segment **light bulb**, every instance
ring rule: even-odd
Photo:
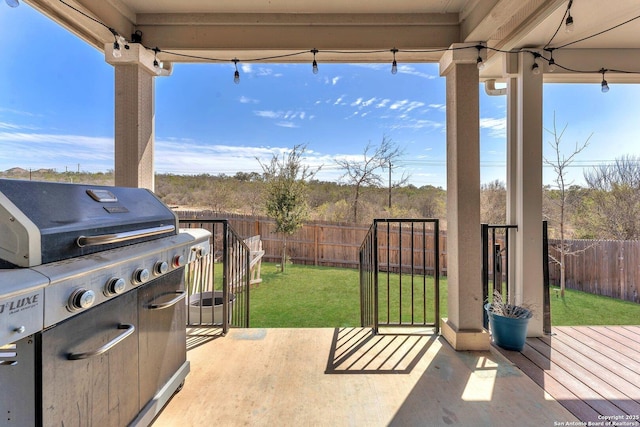
[[[532,73],[532,74],[537,75],[541,74],[540,73],[540,68],[537,62],[534,62],[531,69]]]
[[[569,14],[565,22],[565,32],[569,33],[574,31],[574,22],[573,17]]]
[[[6,0],[7,5],[10,7],[14,8],[19,6],[19,0]]]
[[[601,89],[602,93],[607,93],[609,91],[609,87],[607,81],[603,78],[602,82],[601,83]]]
[[[391,51],[393,55],[393,59],[391,71],[392,74],[397,74],[397,67],[396,54],[398,51],[398,49],[394,47],[394,48],[391,49]]]
[[[477,66],[478,70],[480,70],[484,69],[485,65],[485,64],[481,57],[479,56],[478,55],[477,62]]]
[[[548,68],[550,72],[554,72],[556,70],[556,66],[555,62],[553,58],[551,58],[548,63]]]
[[[237,69],[234,73],[234,82],[235,84],[239,84],[240,80],[240,75],[238,70]]]
[[[313,74],[318,74],[318,65],[316,59],[316,55],[318,52],[318,50],[314,48],[314,49],[310,50],[313,55],[312,70]]]
[[[113,57],[118,58],[119,58],[122,56],[122,52],[121,52],[119,43],[116,40],[113,45],[113,52],[112,50]]]

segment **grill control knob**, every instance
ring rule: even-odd
[[[96,297],[94,291],[80,288],[74,291],[69,298],[69,302],[68,304],[70,309],[75,311],[76,310],[85,309],[91,306],[94,302]]]
[[[168,270],[169,267],[167,262],[163,261],[158,261],[154,266],[154,272],[156,275],[160,275],[165,274]]]
[[[149,270],[145,268],[140,268],[135,271],[133,275],[133,281],[139,284],[144,283],[148,281],[150,276]]]
[[[118,295],[124,292],[126,287],[126,283],[124,279],[120,278],[111,278],[105,286],[104,291],[105,296],[109,296]]]
[[[180,267],[184,265],[184,256],[182,255],[175,255],[173,259],[173,266],[176,267]]]

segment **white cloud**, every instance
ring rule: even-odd
[[[298,128],[299,126],[292,122],[279,122],[275,124],[277,125],[276,126],[287,128]]]
[[[280,113],[274,111],[262,110],[257,110],[259,111],[254,111],[254,114],[259,117],[270,118],[271,118],[275,119],[280,117]]]
[[[76,135],[61,135],[41,133],[0,132],[0,171],[18,166],[25,168],[48,168],[63,170],[67,167],[74,171],[79,163],[81,170],[102,171],[113,168],[114,162],[114,138]],[[17,159],[24,164],[16,164]]]
[[[446,112],[446,105],[444,104],[429,104],[428,107],[431,108],[435,109],[442,112]]]
[[[363,99],[363,98],[359,97],[361,98],[358,98],[357,100],[350,104],[352,106],[358,106],[362,103]]]
[[[506,137],[506,118],[480,118],[480,129],[489,129],[489,136],[497,138]]]
[[[389,99],[382,99],[376,106],[376,108],[385,108],[391,100]]]
[[[388,107],[392,110],[398,110],[404,108],[409,102],[409,100],[402,100],[400,101],[396,101],[391,105]]]
[[[245,96],[241,96],[239,100],[241,102],[239,103],[248,104],[255,104],[259,103],[259,100],[250,98]]]
[[[334,103],[334,105],[343,105],[343,100],[345,96],[346,95],[341,95]]]
[[[339,81],[342,77],[341,76],[337,76],[332,79],[332,85],[334,85],[335,86]]]
[[[246,63],[242,63],[240,67],[242,72],[248,74],[252,72],[253,70],[252,64]]]
[[[0,129],[15,130],[39,130],[36,127],[27,125],[19,125],[17,124],[4,122],[0,122]]]
[[[405,111],[408,112],[409,112],[417,108],[419,108],[425,105],[425,103],[417,101],[414,101],[410,102]]]
[[[398,73],[405,74],[407,74],[427,79],[434,79],[438,77],[438,76],[431,74],[429,74],[418,71],[413,67],[408,65],[399,65],[398,68]]]
[[[254,113],[256,116],[269,119],[280,120],[284,120],[276,125],[282,127],[299,127],[298,125],[294,125],[292,121],[295,120],[304,120],[306,116],[306,112],[289,110],[285,111],[258,110],[254,111]]]

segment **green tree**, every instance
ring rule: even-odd
[[[308,195],[307,180],[312,179],[322,166],[313,169],[302,163],[302,157],[306,149],[306,145],[296,145],[287,153],[280,155],[274,154],[269,163],[263,163],[258,160],[263,170],[266,189],[265,204],[267,215],[276,221],[276,232],[282,233],[283,245],[281,271],[284,271],[287,257],[287,236],[292,234],[301,227],[308,217],[309,213],[307,199]]]

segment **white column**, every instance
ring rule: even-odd
[[[506,161],[507,169],[506,177],[507,181],[506,218],[506,223],[512,225],[518,223],[517,208],[518,146],[518,92],[517,77],[507,77],[507,109],[506,113],[507,123]],[[517,260],[517,230],[510,230],[509,235],[510,241],[508,265],[515,267]],[[516,268],[509,268],[508,276],[509,287],[508,291],[510,295],[515,295],[516,291]]]
[[[171,68],[168,63],[167,69],[154,67],[153,63],[155,58],[154,53],[139,44],[131,43],[128,49],[121,48],[121,55],[117,58],[113,56],[113,43],[106,43],[105,48],[105,60],[115,67],[115,184],[119,186],[147,188],[154,191],[154,120],[155,116],[154,81],[155,76],[167,76],[171,74]]]
[[[481,277],[480,190],[479,134],[479,82],[476,61],[478,53],[474,48],[448,51],[440,60],[440,74],[446,76],[447,136],[447,243],[448,319],[442,319],[442,333],[449,343],[457,350],[484,350],[489,348],[489,336],[483,328],[483,293]],[[451,47],[461,47],[466,45],[455,45]]]
[[[526,303],[534,307],[534,316],[529,325],[528,336],[539,336],[543,335],[543,283],[542,248],[542,177],[543,155],[543,102],[542,98],[543,84],[542,73],[536,75],[530,71],[534,61],[532,53],[518,53],[517,103],[518,107],[517,122],[518,122],[517,135],[516,220],[518,227],[516,250],[517,254],[515,285],[516,291],[514,295],[516,304]]]
[[[119,186],[147,188],[154,190],[154,78],[143,66],[126,64],[115,66],[115,184]]]

